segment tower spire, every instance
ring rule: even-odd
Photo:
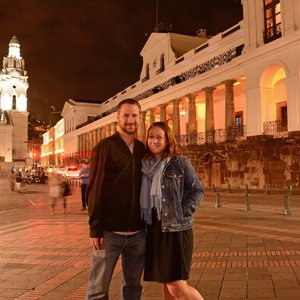
[[[9,47],[8,57],[13,57],[17,59],[21,59],[22,58],[20,54],[20,44],[16,36],[14,35],[10,41],[9,46]]]
[[[7,57],[3,57],[3,67],[2,71],[4,74],[8,74],[13,71],[16,71],[21,75],[27,76],[27,73],[25,69],[25,62],[23,58],[21,57],[20,44],[16,36],[14,35],[9,42],[8,53]]]

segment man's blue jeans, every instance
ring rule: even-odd
[[[99,250],[93,250],[92,257],[92,266],[91,268],[89,285],[86,299],[92,300],[99,299],[109,299],[108,296],[109,287],[115,266],[120,255],[122,258],[122,269],[123,275],[122,282],[121,299],[128,300],[140,300],[142,288],[140,281],[144,267],[145,246],[146,236],[145,229],[132,235],[120,235],[113,232],[104,232],[104,238],[103,249]]]

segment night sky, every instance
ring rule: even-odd
[[[206,27],[208,35],[214,35],[232,26],[242,19],[242,6],[239,0],[16,0],[12,1],[0,0],[0,57],[7,56],[9,42],[13,35],[17,36],[21,46],[21,54],[25,61],[25,67],[28,72],[29,80],[28,99],[28,111],[35,117],[47,122],[51,106],[55,106],[57,111],[61,110],[64,104],[69,98],[91,100],[106,100],[130,85],[139,80],[142,64],[142,58],[139,54],[156,24],[156,2],[158,2],[158,21],[172,23],[173,32],[184,34],[195,35],[197,30]]]

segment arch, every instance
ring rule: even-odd
[[[286,79],[287,77],[287,69],[285,65],[281,63],[278,63],[267,66],[263,72],[260,79],[261,101],[261,115],[264,133],[275,136],[281,136],[287,133],[288,130],[287,125],[288,122],[287,117],[288,104]]]
[[[288,77],[289,73],[287,66],[282,62],[278,62],[267,66],[262,73],[260,80],[260,86],[270,86],[275,83],[274,82],[274,81],[282,79],[284,76],[284,78]]]

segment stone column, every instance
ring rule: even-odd
[[[205,92],[206,109],[205,120],[205,130],[206,142],[209,143],[214,143],[214,117],[213,98],[213,91],[217,88],[213,87],[207,87],[202,90]]]
[[[105,125],[106,138],[107,136],[108,138],[111,134],[111,126],[112,125],[109,124]]]
[[[166,106],[168,105],[164,104],[161,104],[160,107],[160,121],[165,122],[166,122]]]
[[[173,105],[173,132],[175,137],[176,137],[178,143],[180,140],[180,118],[179,109],[179,105],[181,101],[180,99],[176,99],[172,101]]]
[[[97,144],[101,139],[101,130],[99,127],[97,130]]]
[[[98,142],[98,128],[96,129],[94,129],[94,147]]]
[[[92,131],[89,131],[88,135],[89,141],[88,155],[90,155],[90,151],[92,150],[93,146],[93,136]]]
[[[82,156],[83,148],[83,138],[82,134],[78,136],[78,142],[79,156],[80,157]]]
[[[188,102],[188,119],[187,130],[187,134],[189,138],[189,144],[196,144],[197,142],[197,126],[196,107],[196,96],[191,94],[188,94],[187,96],[189,101]]]
[[[117,122],[113,122],[112,124],[111,122],[111,133],[114,134],[116,133],[117,129]]]
[[[139,130],[139,139],[143,142],[145,142],[146,138],[146,123],[145,125],[146,120],[145,118],[146,112],[141,112],[141,118]]]
[[[87,132],[85,133],[84,134],[84,156],[88,155],[87,154],[87,152],[89,148],[89,133]]]
[[[91,144],[90,145],[90,151],[93,149],[95,142],[94,130],[93,129],[90,133]]]
[[[197,125],[196,108],[196,96],[191,94],[188,94],[187,96],[189,101],[188,102],[188,133],[197,133]]]
[[[80,157],[82,157],[85,150],[85,139],[84,134],[81,134],[80,137],[81,148],[80,153]]]
[[[104,139],[106,136],[105,127],[102,127],[100,128],[101,132],[101,139]]]
[[[235,117],[234,96],[233,85],[236,81],[234,80],[227,80],[222,82],[225,86],[225,136],[226,140],[234,140],[235,138],[235,134],[234,130],[235,126]]]
[[[150,119],[149,117],[150,125],[149,123],[150,127],[155,121],[155,108],[152,108],[150,109],[149,110]]]

